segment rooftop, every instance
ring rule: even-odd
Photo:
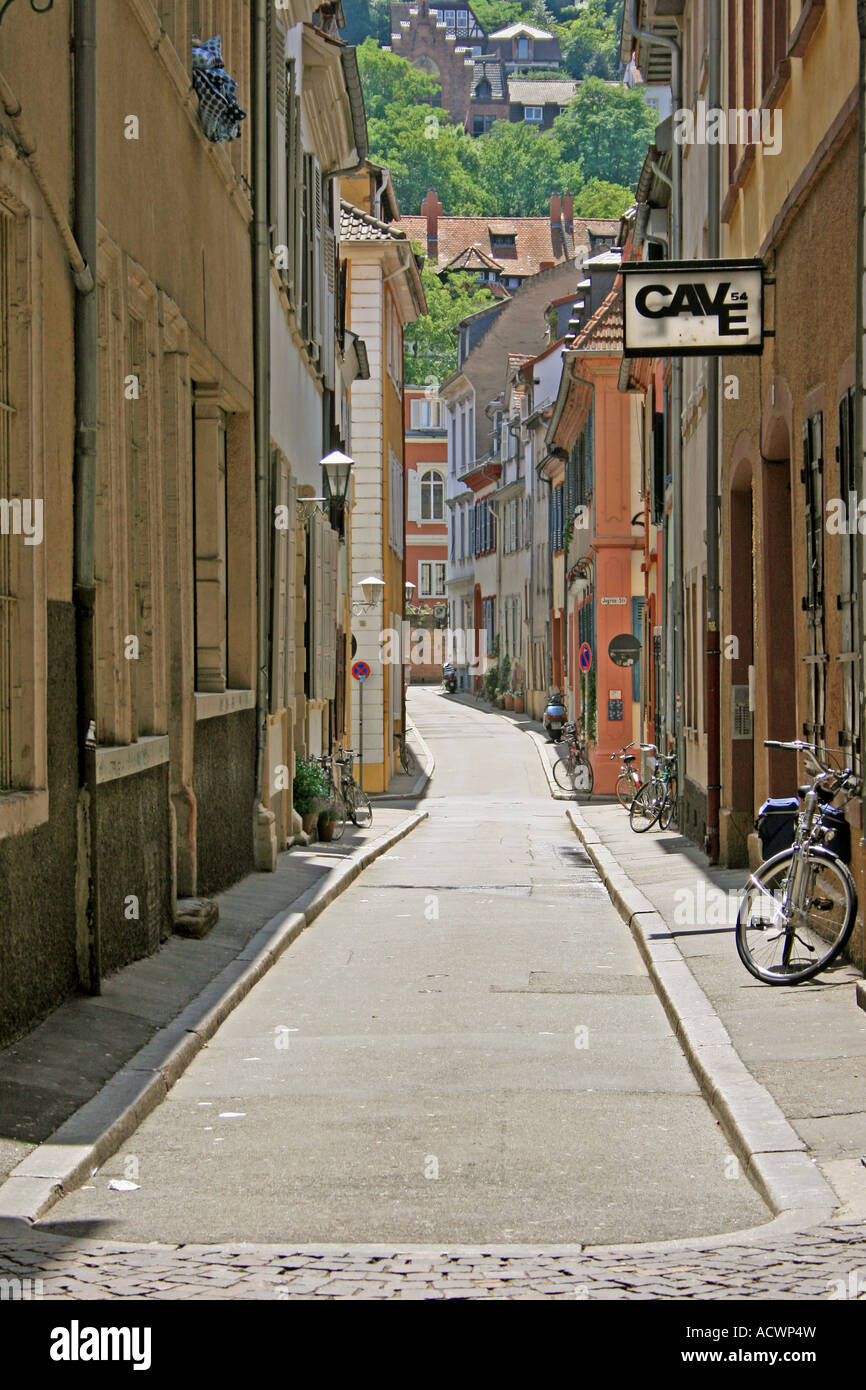
[[[558,80],[552,79],[535,81],[518,78],[508,78],[508,93],[509,101],[531,106],[538,106],[546,104],[568,105],[576,94],[578,83],[570,79]]]
[[[555,36],[548,31],[529,25],[524,22],[516,22],[489,35],[490,39],[508,39],[522,34],[535,39],[551,39]]]

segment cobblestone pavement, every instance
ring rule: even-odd
[[[174,1298],[279,1300],[302,1299],[655,1299],[786,1299],[791,1300],[866,1299],[866,1224],[854,1222],[830,1224],[776,1241],[749,1240],[720,1246],[620,1249],[601,1247],[525,1252],[457,1246],[395,1249],[387,1247],[168,1246],[138,1246],[78,1239],[71,1241],[34,1230],[0,1240],[0,1298],[23,1297],[53,1299]]]

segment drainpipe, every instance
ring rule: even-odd
[[[570,379],[589,388],[591,392],[591,405],[590,410],[593,423],[593,437],[592,441],[593,455],[593,463],[595,466],[595,437],[594,439],[596,412],[596,389],[595,384],[592,380],[581,377],[574,370],[574,363],[570,360],[569,365]],[[567,600],[567,587],[568,559],[567,550],[564,550],[564,572],[565,596]],[[596,696],[596,737],[598,732],[598,700]],[[596,685],[598,690],[598,677],[596,672]],[[593,610],[595,607],[595,601],[593,597]],[[586,722],[584,713],[584,728]],[[593,593],[595,587],[593,582]],[[567,648],[567,643],[563,646]]]
[[[552,689],[553,684],[552,639],[553,568],[553,555],[551,541],[552,480],[542,471],[552,456],[549,452],[536,466],[536,474],[539,480],[546,484],[548,492],[548,529],[547,552],[548,565],[547,588],[547,648],[546,657],[547,679],[547,695]]]
[[[720,718],[719,545],[718,479],[719,475],[719,357],[711,356],[705,362],[707,386],[706,525],[707,575],[707,597],[705,655],[705,692],[707,723],[707,798],[705,850],[712,865],[719,861],[719,817],[721,782]],[[708,255],[711,260],[720,257],[720,199],[721,145],[711,143],[707,146],[708,164]],[[708,54],[708,110],[721,109],[721,19],[719,6],[710,4],[709,9]]]
[[[857,18],[859,34],[859,105],[858,138],[856,354],[854,430],[857,488],[860,497],[866,495],[866,463],[863,458],[866,447],[866,345],[863,338],[866,333],[866,0],[857,0]],[[859,705],[859,746],[856,751],[861,777],[863,768],[862,754],[864,735],[866,731],[866,691],[864,687],[864,665],[866,661],[866,587],[864,583],[864,563],[866,548],[859,530],[856,539],[858,632],[857,682]],[[861,844],[866,843],[866,783],[864,783],[861,807]]]
[[[256,582],[257,592],[256,760],[253,827],[256,868],[270,872],[276,869],[275,814],[264,805],[266,752],[268,728],[268,691],[270,631],[270,441],[269,334],[270,258],[268,211],[268,123],[267,0],[254,0],[253,21],[253,120],[252,125],[254,206],[252,226],[252,254],[254,413],[257,538]]]
[[[673,506],[674,589],[672,618],[674,641],[674,727],[678,765],[679,806],[678,811],[679,824],[683,825],[682,804],[685,776],[685,756],[681,702],[684,666],[683,599],[683,530],[682,441],[681,432],[682,410],[682,358],[672,357],[671,411],[673,424],[671,443]],[[673,109],[678,110],[681,100],[681,50],[676,40],[639,27],[639,0],[630,0],[627,18],[631,32],[637,38],[642,38],[668,50],[671,55],[671,84]],[[682,147],[673,139],[672,144],[671,242],[671,258],[678,261],[682,256],[681,194],[682,172]]]
[[[75,332],[74,579],[73,587],[76,627],[77,737],[79,781],[77,899],[87,960],[80,958],[79,969],[84,987],[93,995],[101,993],[101,949],[96,801],[96,739],[90,728],[96,716],[94,609],[96,594],[95,567],[95,524],[98,400],[98,307],[95,277],[97,258],[96,111],[96,0],[75,0],[73,49],[74,63],[74,244],[84,263],[76,275]]]

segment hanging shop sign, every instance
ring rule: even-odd
[[[751,260],[709,260],[627,263],[621,267],[624,287],[624,357],[759,354],[763,351],[763,261]]]

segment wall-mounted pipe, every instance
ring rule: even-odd
[[[92,995],[101,993],[101,969],[95,740],[89,737],[91,722],[96,720],[95,635],[95,532],[98,390],[98,307],[94,273],[97,260],[97,137],[96,104],[97,61],[95,0],[75,0],[73,49],[74,161],[74,237],[76,256],[83,264],[76,272],[81,281],[75,301],[75,409],[73,594],[76,624],[77,735],[79,778],[77,897],[81,941],[86,944],[86,959],[79,962],[83,985]]]

